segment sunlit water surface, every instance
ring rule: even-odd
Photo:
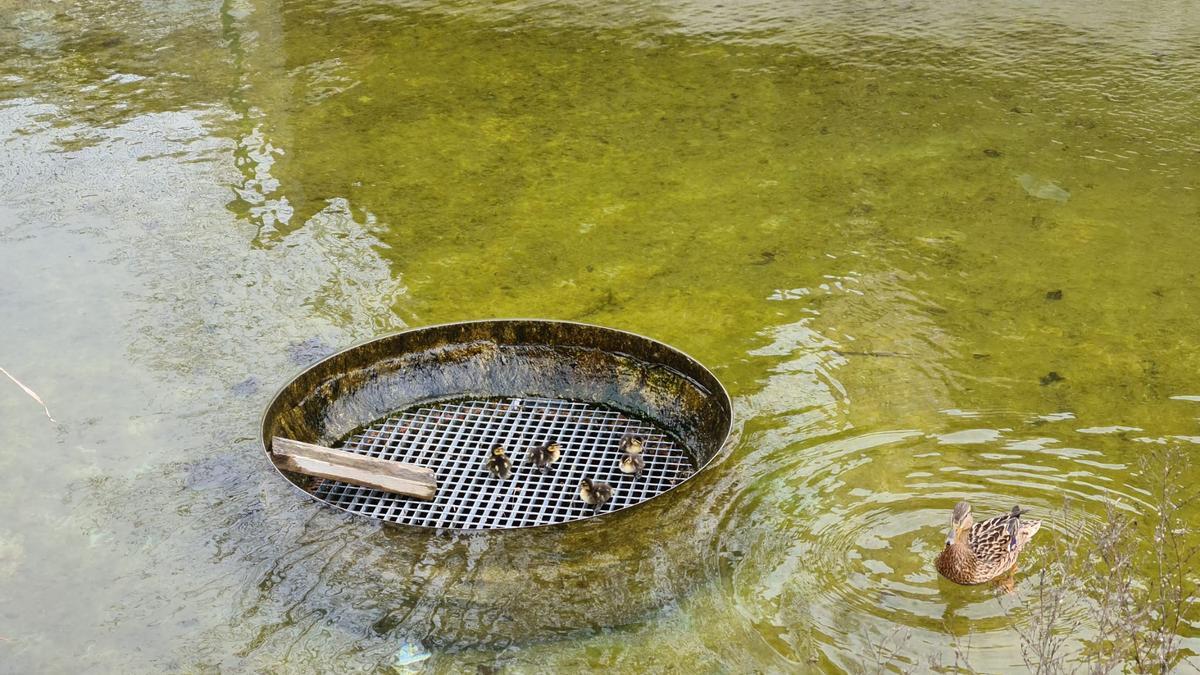
[[[0,365],[44,399],[53,420],[15,383],[0,377],[0,664],[8,672],[471,670],[480,665],[550,673],[585,667],[712,672],[851,670],[953,663],[956,644],[980,671],[1003,672],[1022,663],[1019,634],[1056,538],[1099,526],[1107,499],[1133,514],[1153,502],[1138,457],[1167,444],[1193,455],[1200,440],[1200,137],[1200,8],[1189,2],[974,3],[457,3],[313,1],[0,2]],[[275,387],[328,350],[409,326],[492,316],[541,316],[616,325],[675,344],[711,366],[735,396],[736,436],[714,467],[658,505],[573,530],[464,536],[401,533],[306,503],[268,468],[255,439],[257,419]],[[966,495],[982,515],[1022,504],[1047,521],[1023,561],[1015,593],[948,585],[932,569],[951,505]],[[1067,647],[1077,653],[1096,632],[1084,615]],[[1183,648],[1200,652],[1200,626],[1185,625]],[[1200,480],[1198,463],[1180,481]]]

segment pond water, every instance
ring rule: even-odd
[[[502,667],[517,672],[696,670],[700,672],[852,671],[954,664],[956,650],[986,673],[1017,668],[1055,542],[1100,528],[1108,501],[1127,513],[1153,513],[1157,489],[1138,459],[1163,446],[1194,457],[1200,438],[1200,98],[1200,7],[1188,2],[751,2],[381,2],[248,0],[145,2],[0,0],[0,366],[43,399],[48,411],[6,376],[0,389],[0,672],[459,671]],[[685,488],[606,525],[493,536],[401,533],[303,501],[266,464],[256,439],[259,414],[277,386],[329,350],[409,326],[508,315],[571,319],[630,329],[681,347],[712,368],[735,397],[735,436],[716,464]],[[1010,592],[944,583],[932,568],[952,505],[966,496],[981,515],[1023,504],[1044,520]],[[1076,656],[1099,630],[1090,613],[1077,610],[1064,649]],[[1200,651],[1200,623],[1178,626],[1183,658]],[[1200,462],[1172,475],[1177,488],[1200,480]]]

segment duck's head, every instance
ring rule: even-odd
[[[561,454],[561,446],[558,441],[553,439],[548,442],[546,447],[550,457],[551,461],[557,461]]]
[[[946,543],[947,546],[953,545],[960,532],[969,530],[973,524],[973,519],[971,513],[971,507],[969,503],[965,501],[961,501],[953,509],[950,520],[950,526],[947,534]]]
[[[589,479],[585,478],[580,481],[578,489],[580,495],[585,501],[589,501],[593,493],[593,482]]]
[[[643,436],[632,434],[627,434],[623,440],[622,446],[624,451],[631,454],[637,454],[642,452],[644,447],[645,439]]]
[[[506,453],[505,448],[501,445],[495,445],[492,450],[492,455],[496,457],[503,457]]]

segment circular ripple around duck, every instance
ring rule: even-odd
[[[981,665],[1012,651],[1013,627],[1029,628],[1028,610],[1038,591],[1037,571],[1055,560],[1055,539],[1095,532],[1103,522],[1105,499],[1133,508],[1143,497],[1122,480],[1129,471],[1123,463],[1100,461],[1105,455],[1092,449],[1063,447],[1064,443],[1042,436],[1017,437],[1007,428],[987,434],[932,435],[913,431],[828,439],[811,447],[780,449],[762,458],[761,477],[727,512],[722,532],[731,533],[721,546],[741,550],[739,563],[727,571],[726,588],[746,616],[774,618],[755,626],[784,657],[800,661],[817,651],[834,660],[870,648],[898,630],[937,651],[946,648],[948,633],[970,636]],[[969,499],[978,520],[999,514],[1018,504],[1032,510],[1029,517],[1043,520],[1042,529],[1022,555],[1014,592],[1006,593],[996,585],[958,586],[939,577],[932,562],[944,545],[951,508],[963,498]],[[1085,620],[1083,603],[1071,603],[1064,618]],[[1018,665],[996,662],[995,667]]]

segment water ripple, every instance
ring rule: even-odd
[[[1096,450],[1055,448],[1045,437],[1021,434],[1038,428],[1031,425],[1021,430],[901,431],[827,437],[760,457],[770,468],[756,467],[756,482],[738,495],[721,524],[722,548],[738,551],[739,564],[722,568],[722,588],[748,617],[773,617],[766,625],[770,642],[786,658],[803,660],[805,648],[820,650],[833,660],[846,659],[845,637],[859,641],[892,625],[920,632],[919,640],[944,648],[944,631],[968,629],[978,639],[1011,637],[1014,623],[1032,620],[1018,610],[1036,584],[1020,577],[1017,590],[1010,598],[991,586],[960,588],[938,577],[931,564],[943,544],[948,513],[957,500],[969,497],[979,518],[1001,513],[1017,502],[1044,521],[1042,531],[1024,555],[1022,567],[1038,570],[1054,556],[1054,539],[1097,530],[1104,517],[1102,503],[1113,500],[1128,509],[1145,503],[1136,488],[1127,488],[1128,466],[1087,460]],[[970,424],[988,421],[989,414],[971,415]]]

